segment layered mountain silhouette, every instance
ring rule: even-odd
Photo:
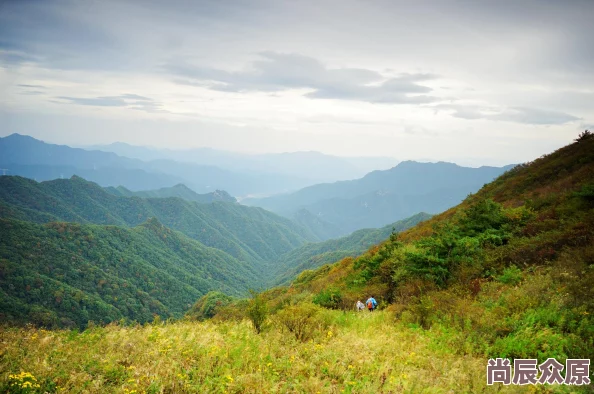
[[[381,227],[419,212],[438,213],[460,202],[469,194],[477,191],[484,185],[514,166],[472,168],[444,162],[432,163],[422,163],[411,161],[406,161],[389,170],[371,172],[362,178],[355,180],[321,184],[310,186],[293,193],[258,199],[248,199],[241,201],[247,205],[259,206],[288,217],[297,218],[307,215],[305,211],[338,230],[331,235],[344,235],[361,228],[372,227]]]
[[[264,195],[293,190],[315,183],[315,181],[277,173],[250,171],[234,171],[223,169],[213,165],[200,165],[193,162],[186,162],[178,160],[164,159],[146,161],[120,156],[114,153],[95,150],[88,150],[61,145],[49,144],[31,137],[18,134],[14,134],[0,139],[0,168],[7,169],[9,175],[18,175],[41,181],[59,178],[69,178],[75,174],[104,186],[122,186],[133,191],[150,190],[174,186],[181,183],[202,194],[222,189],[235,196],[254,195]]]
[[[302,152],[255,154],[247,154],[223,151],[207,148],[199,148],[184,150],[176,150],[141,147],[119,142],[114,144],[92,146],[91,148],[108,152],[112,152],[122,156],[148,161],[159,160],[174,160],[203,165],[212,165],[232,171],[244,171],[283,174],[287,176],[316,181],[315,183],[358,178],[373,170],[390,168],[397,164],[397,159],[385,157],[340,157],[323,154],[319,152]]]

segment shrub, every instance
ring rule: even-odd
[[[513,265],[504,269],[502,275],[498,276],[497,279],[500,282],[505,284],[514,285],[518,284],[522,279],[522,272],[519,268]]]
[[[579,137],[574,140],[576,142],[582,142],[587,140],[591,138],[594,134],[588,130],[585,130],[577,136]]]
[[[433,301],[430,297],[426,296],[421,296],[418,303],[412,306],[412,309],[418,320],[419,325],[424,328],[427,329],[431,327],[431,323],[430,319],[431,315],[434,310],[435,306]]]
[[[489,229],[500,229],[507,220],[501,205],[489,199],[484,200],[481,200],[468,208],[464,211],[465,215],[460,221],[461,229],[461,234],[473,236],[481,233]]]
[[[584,184],[580,190],[573,193],[573,196],[582,198],[589,201],[594,201],[594,184],[586,184],[585,186]]]
[[[250,291],[252,297],[250,301],[246,310],[246,314],[252,323],[255,330],[258,334],[261,332],[264,323],[268,315],[268,308],[262,294],[254,291]]]
[[[276,319],[282,326],[295,335],[296,339],[302,341],[306,341],[313,338],[316,332],[320,332],[328,327],[328,323],[326,319],[318,318],[320,311],[320,307],[310,303],[302,303],[300,304],[287,307],[277,313]]]
[[[552,357],[562,362],[568,357],[569,351],[573,346],[574,336],[570,335],[564,336],[548,328],[536,329],[530,327],[505,337],[497,339],[488,352],[490,357],[519,358],[536,358],[543,360]]]
[[[336,288],[331,288],[324,290],[317,294],[313,299],[313,303],[326,308],[333,309],[339,309],[342,304],[342,296],[340,290]]]

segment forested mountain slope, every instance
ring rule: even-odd
[[[228,294],[243,295],[250,288],[260,286],[262,274],[247,263],[239,261],[219,250],[208,248],[178,232],[166,228],[155,219],[151,219],[133,228],[63,223],[34,224],[11,219],[0,219],[0,320],[5,323],[31,323],[49,326],[74,326],[83,327],[90,321],[106,323],[124,318],[140,322],[151,321],[156,314],[163,318],[180,316],[199,297],[210,291],[217,290]]]
[[[428,286],[445,287],[483,278],[511,264],[523,267],[546,265],[559,259],[568,253],[585,254],[581,257],[584,263],[591,264],[592,241],[594,233],[594,138],[589,134],[576,142],[530,163],[517,166],[467,198],[463,203],[412,228],[371,249],[358,259],[337,264],[331,269],[340,269],[343,274],[335,284],[347,284],[358,278],[360,285],[347,291],[360,292],[367,288],[374,288],[387,300],[397,300],[399,286],[408,286],[411,281],[421,281]],[[326,268],[315,273],[323,281]]]
[[[235,203],[217,202],[207,204],[185,201],[180,198],[147,198],[114,196],[95,184],[78,177],[43,182],[39,183],[29,179],[11,176],[1,176],[0,181],[0,216],[42,223],[50,221],[58,221],[126,226],[136,226],[153,216],[166,226],[182,232],[207,246],[214,247],[244,261],[257,262],[268,261],[308,241],[314,241],[318,239],[307,230],[289,220],[259,208],[247,207]]]

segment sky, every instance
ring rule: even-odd
[[[156,1],[106,0],[96,1],[0,0],[0,137],[15,133],[30,135],[48,142],[75,145],[107,144],[117,141],[138,145],[178,149],[204,147],[243,152],[317,151],[338,156],[386,156],[404,160],[452,161],[464,165],[500,165],[529,161],[571,142],[583,130],[594,126],[594,44],[592,28],[594,0],[417,1],[351,0]]]

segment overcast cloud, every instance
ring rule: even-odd
[[[570,142],[584,126],[594,124],[594,48],[591,25],[594,2],[586,0],[483,1],[471,2],[439,0],[427,1],[257,1],[36,1],[0,2],[0,137],[17,131],[51,142],[90,145],[117,141],[167,147],[207,147],[256,152],[311,150],[340,155],[392,156],[401,159],[448,160],[466,164],[503,164],[530,160]]]

